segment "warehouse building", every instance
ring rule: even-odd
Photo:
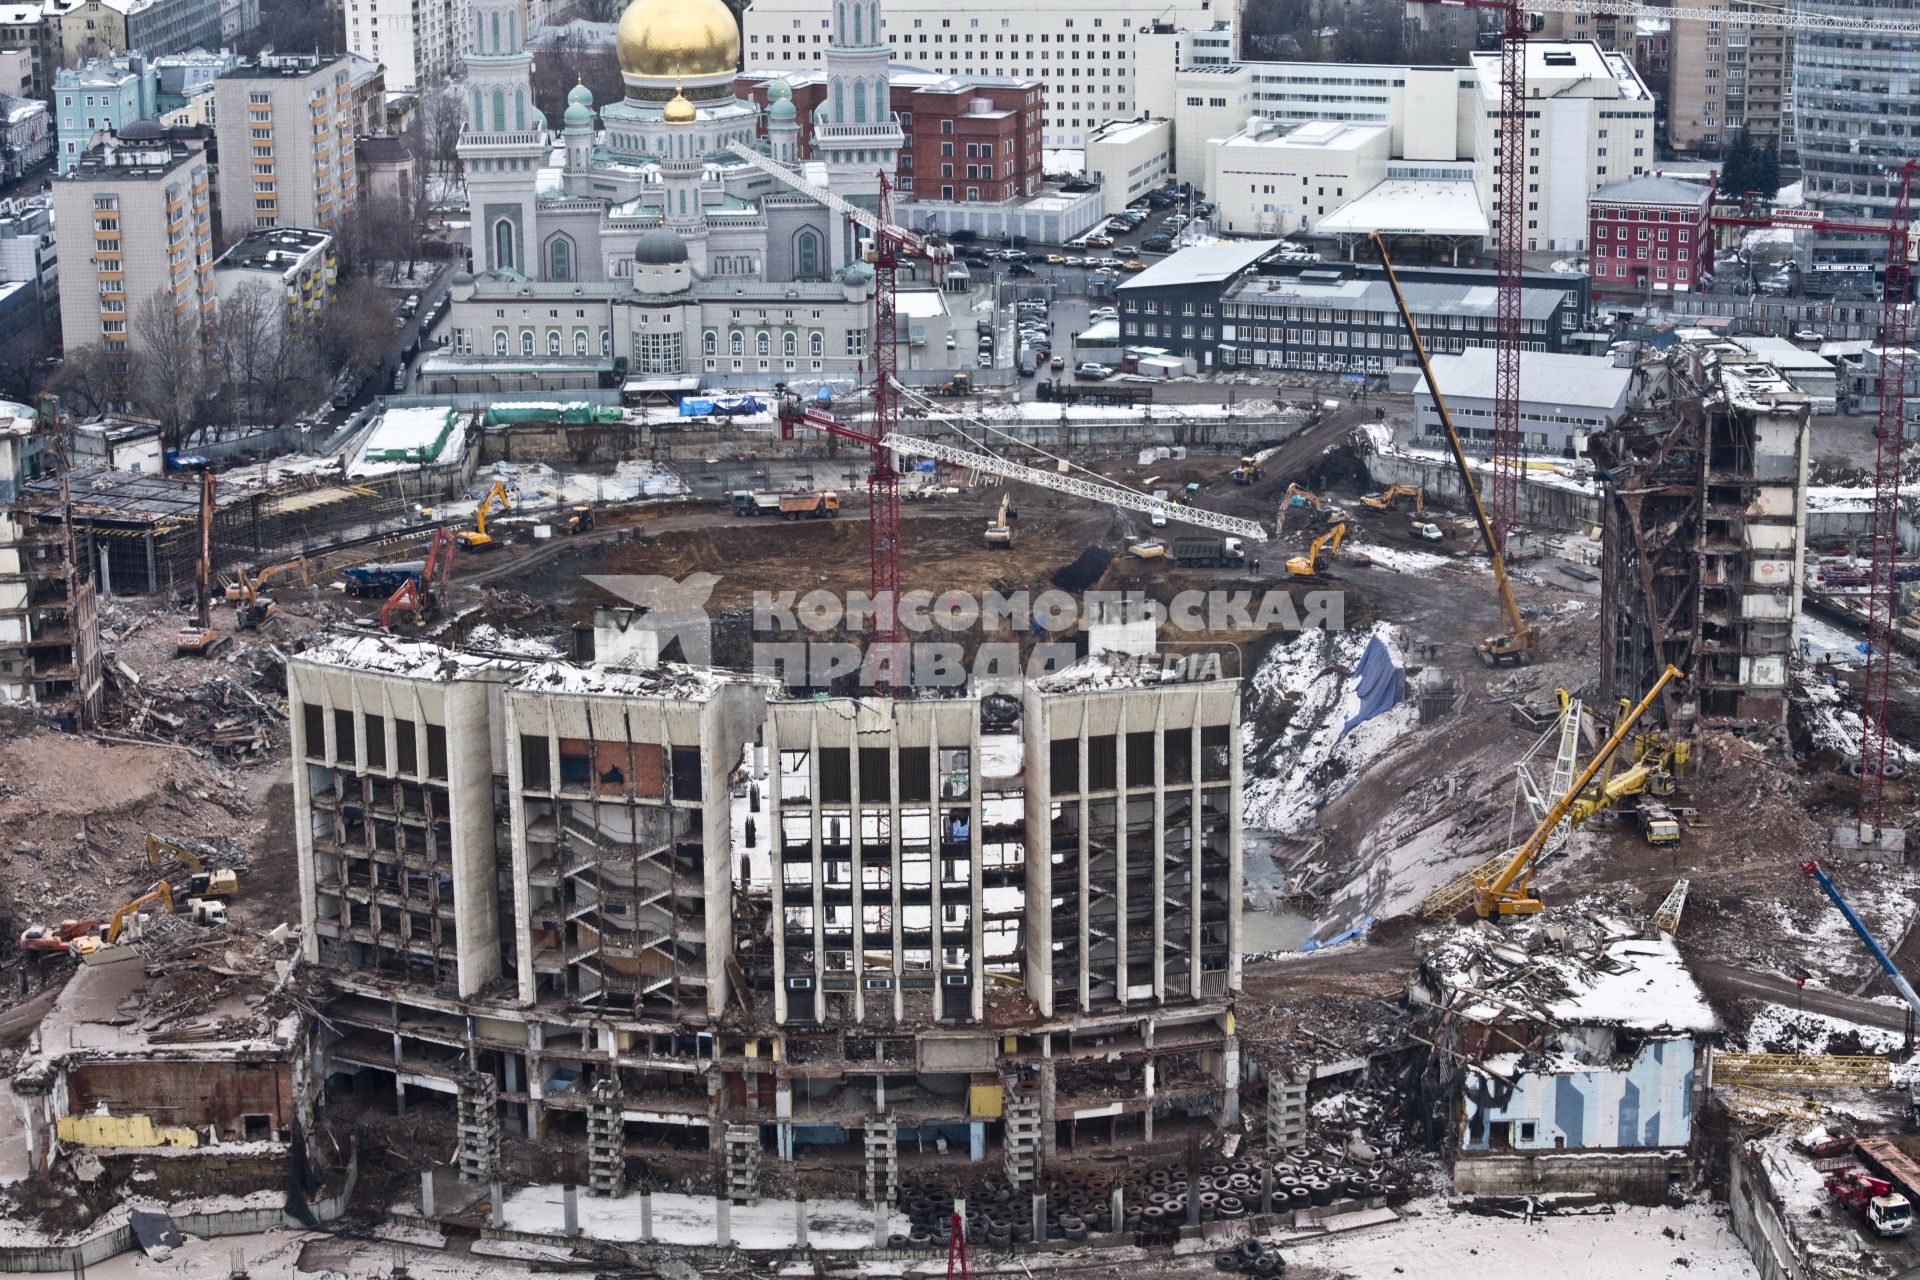
[[[1522,449],[1531,454],[1570,457],[1584,456],[1589,437],[1613,427],[1625,416],[1634,375],[1632,368],[1619,366],[1606,357],[1540,352],[1521,362],[1519,417]],[[1496,350],[1481,345],[1452,355],[1434,356],[1430,363],[1455,428],[1468,446],[1492,447]],[[1415,387],[1415,423],[1424,444],[1446,447],[1445,430],[1426,379],[1421,377]]]
[[[396,1108],[457,1106],[464,1134],[508,1124],[535,1138],[582,1141],[592,1186],[617,1183],[624,1153],[664,1141],[719,1150],[729,1126],[750,1126],[783,1159],[805,1144],[891,1151],[899,1141],[946,1139],[979,1157],[1008,1140],[1042,1155],[1089,1124],[1104,1138],[1150,1137],[1157,1118],[1235,1119],[1239,1064],[1231,1013],[1240,982],[1240,767],[1237,682],[1140,683],[1103,668],[1098,680],[1068,670],[1013,697],[964,694],[897,701],[792,697],[756,677],[701,668],[535,663],[458,654],[427,644],[352,634],[321,643],[288,662],[305,954],[330,986],[320,1067],[331,1091],[390,1091]],[[615,653],[619,612],[602,610],[595,651]]]
[[[1156,347],[1206,368],[1241,366],[1382,375],[1413,357],[1388,284],[1380,267],[1349,264],[1306,264],[1264,261],[1278,248],[1278,241],[1237,241],[1185,250],[1162,260],[1117,287],[1122,347]],[[1406,268],[1397,273],[1429,351],[1438,354],[1491,346],[1495,340],[1495,294],[1493,272],[1452,268]],[[1521,307],[1528,351],[1569,352],[1588,315],[1589,299],[1585,278],[1544,272],[1526,275]]]

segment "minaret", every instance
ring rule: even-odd
[[[676,87],[675,95],[662,110],[662,121],[669,127],[666,138],[667,148],[659,163],[664,191],[664,227],[678,235],[687,248],[690,266],[699,277],[707,274],[707,226],[700,190],[705,171],[705,150],[697,129],[698,117],[696,106]]]
[[[547,122],[533,104],[530,55],[526,51],[520,0],[471,0],[474,50],[465,56],[467,120],[458,147],[469,194],[475,272],[511,268],[536,279],[544,275],[539,259],[535,176],[548,151]]]
[[[799,162],[799,125],[790,87],[785,80],[776,78],[768,84],[767,132],[771,159],[781,164],[791,166]]]
[[[568,94],[568,105],[564,113],[565,159],[565,172],[568,179],[584,178],[590,166],[594,135],[593,101],[591,92],[580,82]]]
[[[879,0],[835,0],[832,41],[826,50],[827,96],[816,112],[812,148],[815,157],[827,165],[831,189],[855,204],[870,208],[876,204],[881,170],[892,182],[904,137],[891,107],[888,70],[890,47],[881,36]],[[835,245],[835,264],[857,259],[857,228],[849,222]]]

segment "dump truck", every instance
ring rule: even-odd
[[[1680,839],[1681,831],[1677,817],[1667,805],[1643,798],[1635,810],[1637,824],[1648,844],[1656,846],[1674,843]]]
[[[779,514],[782,510],[780,494],[747,490],[737,490],[730,495],[732,514],[743,516],[753,516],[769,514]]]
[[[1229,537],[1175,537],[1172,542],[1172,555],[1177,564],[1183,567],[1225,566],[1242,563],[1246,557],[1241,539]]]
[[[830,518],[837,515],[839,510],[838,493],[828,492],[780,495],[779,511],[787,520]]]
[[[1877,1236],[1896,1237],[1908,1235],[1913,1225],[1913,1210],[1907,1198],[1895,1190],[1889,1181],[1858,1169],[1845,1169],[1831,1174],[1824,1183],[1827,1192],[1856,1216]]]
[[[347,594],[356,598],[387,598],[407,580],[418,578],[425,568],[425,560],[403,562],[373,563],[345,568],[339,571]]]

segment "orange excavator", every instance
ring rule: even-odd
[[[418,576],[408,576],[383,605],[379,615],[379,625],[382,630],[391,630],[394,614],[405,612],[411,616],[416,626],[422,625],[433,617],[444,606],[456,545],[456,536],[449,528],[436,529],[432,537],[422,570]]]
[[[104,922],[96,919],[78,920],[67,919],[60,922],[57,926],[33,925],[20,934],[19,947],[23,953],[64,954],[71,952],[74,941],[84,935],[96,935]]]

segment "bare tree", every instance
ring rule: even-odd
[[[142,380],[143,358],[127,351],[110,352],[98,344],[67,349],[62,365],[48,378],[47,388],[84,416],[130,409],[136,383]]]
[[[134,333],[144,354],[133,387],[135,401],[152,417],[160,422],[164,441],[171,448],[183,443],[189,434],[204,386],[204,356],[200,327],[191,305],[177,306],[167,290],[158,290],[141,304],[134,318]]]
[[[329,305],[317,337],[320,353],[327,368],[346,372],[355,379],[362,379],[381,367],[393,345],[395,311],[391,296],[375,282],[361,275],[342,281]]]

